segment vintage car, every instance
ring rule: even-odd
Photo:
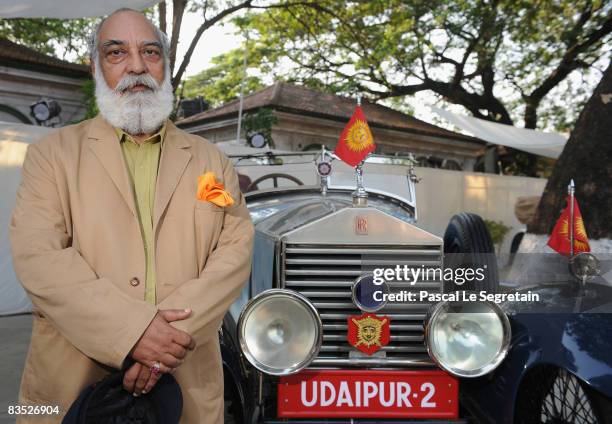
[[[323,177],[321,186],[283,187],[249,192],[245,196],[256,229],[252,273],[246,287],[225,318],[220,337],[225,376],[226,421],[239,423],[408,422],[500,422],[600,423],[610,416],[611,375],[610,338],[599,337],[586,348],[581,345],[561,343],[575,334],[562,323],[581,321],[578,314],[560,314],[540,320],[537,314],[511,302],[470,301],[457,297],[444,297],[456,293],[497,293],[505,290],[499,284],[493,246],[482,218],[465,212],[452,217],[443,239],[417,227],[415,200],[372,189],[364,191],[346,187],[328,187]],[[400,267],[425,270],[469,268],[487,270],[485,279],[461,286],[442,278],[406,282],[397,277],[385,278],[384,285],[375,284],[376,269]],[[574,280],[566,284],[555,281],[557,289],[569,285],[570,300],[578,298]],[[612,330],[610,318],[588,321],[595,327]],[[558,389],[570,381],[575,391]],[[389,296],[381,301],[379,288]],[[573,350],[582,348],[586,353],[579,355]],[[410,185],[415,182],[407,177],[403,183]]]

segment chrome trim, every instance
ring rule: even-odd
[[[511,337],[511,329],[509,320],[507,316],[500,306],[492,302],[472,302],[487,305],[497,315],[501,322],[504,335],[503,336],[501,348],[490,363],[474,371],[462,371],[458,368],[447,366],[438,360],[432,348],[433,344],[431,339],[432,335],[430,329],[431,326],[442,312],[452,304],[457,304],[463,302],[440,302],[433,307],[428,316],[425,325],[425,330],[424,335],[428,354],[438,367],[457,377],[472,378],[480,377],[489,373],[498,367],[508,354]]]
[[[288,375],[296,373],[305,368],[318,356],[323,340],[322,322],[316,309],[313,305],[307,298],[295,291],[282,289],[269,289],[256,296],[247,303],[241,312],[239,317],[237,330],[240,348],[243,354],[250,364],[259,370],[267,374],[278,376]],[[316,339],[312,349],[308,353],[303,361],[289,368],[281,369],[275,369],[263,365],[258,362],[251,353],[243,336],[243,329],[246,317],[250,310],[255,307],[263,301],[274,296],[285,296],[304,303],[314,318],[315,323]]]
[[[320,186],[316,185],[303,185],[301,186],[282,187],[272,188],[268,188],[249,192],[244,194],[245,199],[250,202],[257,198],[266,196],[269,194],[296,193],[307,191],[311,191],[316,192],[319,196],[321,195]],[[414,213],[416,207],[416,203],[395,194],[381,190],[370,188],[366,188],[366,193],[386,197],[397,201],[404,205]],[[352,193],[355,188],[350,186],[338,186],[330,185],[328,188],[328,195],[335,191],[337,192]]]
[[[415,367],[419,366],[434,367],[437,365],[429,358],[417,359],[401,359],[379,358],[352,358],[348,359],[324,358],[317,358],[311,363],[311,367],[321,366],[342,367],[348,366],[371,367],[381,368],[390,367]]]
[[[286,253],[309,253],[332,254],[360,254],[364,253],[363,249],[357,249],[345,248],[339,249],[340,245],[333,247],[309,248],[292,248],[290,247],[286,249]],[[395,254],[403,254],[424,255],[439,256],[439,251],[420,249],[392,249],[368,248],[367,253],[368,255],[383,254],[387,254],[392,251]]]
[[[443,255],[441,243],[433,245],[415,244],[387,244],[375,243],[358,245],[341,241],[331,244],[303,243],[292,243],[283,236],[284,261],[281,265],[284,288],[294,290],[307,297],[317,309],[323,325],[324,339],[319,354],[310,367],[317,366],[337,367],[354,365],[381,368],[390,367],[401,368],[423,366],[436,366],[429,357],[424,342],[424,321],[432,303],[390,302],[377,313],[388,316],[391,320],[391,343],[380,350],[386,357],[369,357],[365,362],[360,358],[349,357],[355,350],[345,342],[348,327],[347,316],[361,314],[360,309],[351,303],[354,278],[368,273],[368,269],[362,269],[366,263],[380,264],[380,260],[388,260],[394,258],[399,261],[429,262],[436,258],[436,268],[441,266]],[[387,284],[391,291],[417,291],[442,292],[443,285],[442,281],[430,281],[414,284],[393,281]],[[342,266],[333,261],[334,257],[343,262]],[[333,271],[340,271],[334,275]]]

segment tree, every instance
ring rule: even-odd
[[[171,28],[169,32],[167,18],[168,12],[165,0],[157,4],[156,11],[147,9],[144,13],[157,22],[161,30],[169,35],[170,45],[169,58],[172,77],[172,85],[175,91],[179,86],[195,50],[205,31],[243,10],[270,9],[287,9],[297,6],[308,7],[309,2],[296,1],[240,0],[172,0]],[[56,55],[58,43],[63,49],[65,53],[70,52],[76,53],[80,60],[85,60],[87,53],[87,38],[98,19],[77,19],[69,20],[47,19],[0,19],[0,36],[28,46],[47,54]],[[202,16],[202,21],[193,38],[188,41],[188,47],[184,56],[177,61],[177,50],[180,39],[183,19],[186,12],[197,13]]]
[[[87,55],[87,38],[95,23],[94,19],[75,19],[71,20],[49,19],[0,19],[0,37],[32,48],[43,53],[54,56],[58,56],[58,44],[61,48],[61,58],[65,59],[69,55],[76,55],[76,62],[85,62]]]
[[[346,92],[364,91],[374,100],[413,95],[422,91],[433,92],[448,102],[463,106],[476,117],[513,125],[521,110],[525,128],[537,128],[538,110],[546,97],[556,88],[567,89],[573,103],[588,96],[566,78],[574,71],[580,71],[586,75],[601,57],[610,53],[605,44],[611,40],[612,24],[612,8],[609,1],[579,0],[542,1],[490,0],[368,1],[341,2],[336,0],[321,0],[314,6],[293,8],[289,10],[272,10],[252,16],[251,27],[257,30],[259,43],[276,49],[274,58],[279,64],[288,57],[294,65],[291,70],[295,77],[306,79],[316,78]],[[567,122],[560,118],[556,123],[559,129],[567,129]]]
[[[222,104],[238,97],[241,85],[244,75],[244,68],[243,64],[244,56],[244,51],[240,49],[235,49],[211,59],[214,65],[191,77],[186,79],[178,92],[181,97],[188,98],[193,98],[199,96],[203,96],[213,108]],[[244,89],[244,93],[249,93],[257,90],[263,87],[263,83],[260,77],[255,75],[248,75],[245,80]],[[252,64],[261,60],[261,56],[256,57],[252,55],[247,57],[248,63]]]
[[[610,215],[612,207],[612,138],[612,63],[611,61],[593,94],[580,114],[575,127],[561,155],[556,163],[552,174],[548,181],[533,221],[527,231],[538,234],[549,234],[566,202],[567,187],[571,179],[575,180],[576,187],[575,191],[588,235],[590,239],[612,238],[612,222]]]
[[[172,0],[172,27],[170,37],[170,67],[172,75],[172,88],[177,89],[181,82],[192,57],[196,47],[205,31],[229,17],[235,15],[240,11],[245,10],[268,9],[282,9],[289,10],[294,7],[309,7],[317,1],[305,1],[293,0],[276,2],[264,0],[259,1],[255,0]],[[190,41],[186,53],[179,62],[176,57],[183,17],[186,11],[201,14],[203,19],[194,36]],[[166,14],[167,10],[165,1],[158,3],[158,17],[161,30],[166,32],[167,27]]]

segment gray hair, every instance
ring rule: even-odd
[[[88,44],[90,61],[93,63],[97,63],[99,50],[100,32],[102,26],[107,19],[116,14],[122,12],[133,12],[141,14],[150,22],[154,30],[156,37],[161,44],[164,61],[167,65],[169,62],[169,58],[170,44],[167,35],[165,34],[141,12],[137,10],[129,8],[120,8],[103,18],[97,23],[89,37]]]

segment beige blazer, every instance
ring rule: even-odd
[[[181,423],[223,423],[223,382],[218,333],[225,312],[241,290],[249,275],[252,249],[253,227],[231,163],[215,146],[200,137],[186,133],[169,123],[159,166],[154,212],[158,306],[144,302],[145,254],[129,177],[115,131],[105,120],[99,117],[59,129],[28,149],[10,230],[14,265],[17,275],[31,298],[35,308],[31,343],[23,373],[19,397],[21,404],[58,405],[62,413],[47,422],[58,422],[82,389],[106,375],[109,367],[119,368],[158,310],[190,308],[194,311],[189,319],[173,324],[195,337],[197,347],[174,374],[183,392],[184,405]],[[224,208],[196,199],[197,177],[207,171],[213,171],[235,200],[234,206]],[[46,422],[38,417],[32,417],[32,422]]]

